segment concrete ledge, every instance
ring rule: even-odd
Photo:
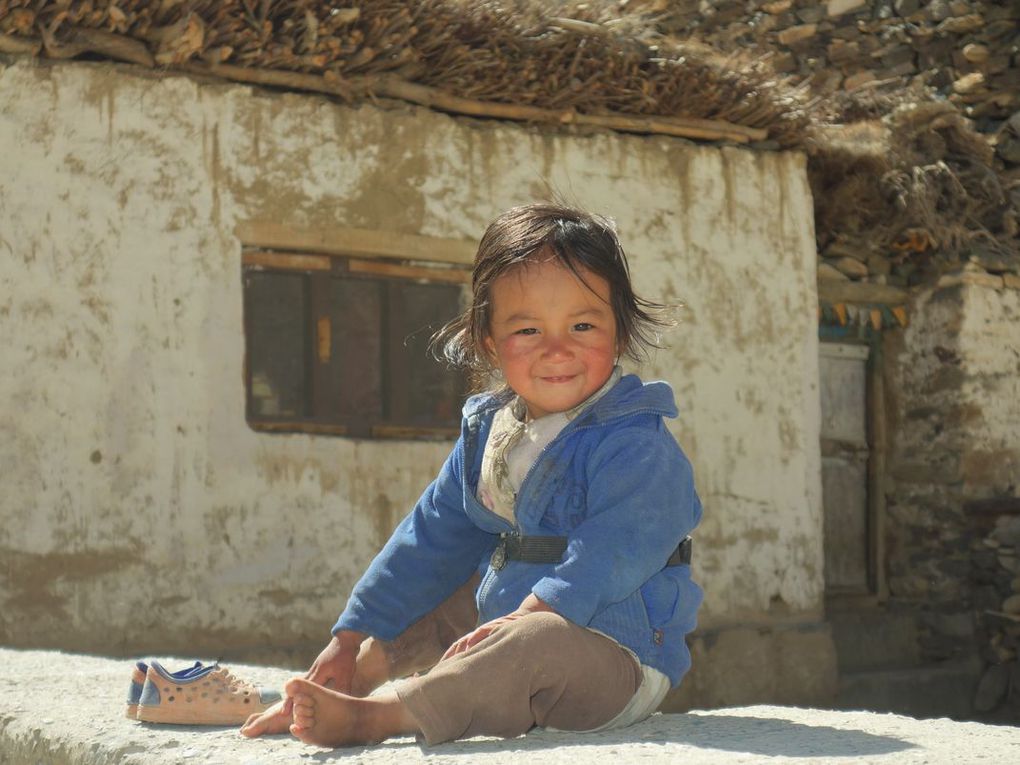
[[[972,763],[977,756],[989,762],[1014,762],[1020,743],[1020,729],[944,720],[921,721],[895,715],[764,706],[660,715],[623,731],[585,735],[538,731],[513,741],[481,738],[425,749],[411,739],[400,739],[375,747],[345,750],[320,750],[284,736],[252,741],[241,737],[234,728],[143,725],[122,716],[131,662],[51,652],[0,649],[0,762],[87,765],[95,763],[161,764],[178,763],[269,765],[308,759],[328,763],[354,760],[360,763],[427,763],[431,765],[521,762],[529,763],[647,762],[746,763],[769,757],[771,762],[844,763],[865,758],[869,763]],[[234,666],[237,673],[259,683],[278,686],[294,673],[287,670]],[[167,664],[180,667],[187,661],[170,659]]]
[[[828,623],[800,622],[788,625],[730,626],[693,633],[689,638],[693,668],[682,684],[668,695],[661,708],[669,712],[684,712],[697,708],[741,707],[765,703],[805,707],[832,707],[838,687],[836,652]]]

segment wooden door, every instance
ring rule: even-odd
[[[872,532],[869,509],[868,375],[868,346],[838,343],[821,343],[820,350],[821,442],[824,520],[825,576],[827,593],[863,595],[873,592],[873,565]]]

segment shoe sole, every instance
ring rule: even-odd
[[[173,708],[139,705],[137,712],[137,719],[143,722],[167,724],[202,725],[239,725],[245,722],[251,714],[259,714],[271,706],[255,705],[250,712],[218,715],[212,712],[208,708],[193,710],[181,707]]]

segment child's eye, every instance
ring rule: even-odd
[[[582,322],[574,325],[574,331],[587,331],[594,328],[593,324],[585,322]]]
[[[538,330],[535,328],[524,328],[514,332],[514,334],[523,335],[532,335],[537,334]]]

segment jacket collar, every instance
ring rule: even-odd
[[[673,418],[678,414],[672,390],[668,383],[657,381],[643,383],[636,375],[629,374],[623,376],[616,385],[578,416],[573,424],[578,426],[600,424],[640,412]],[[463,416],[468,419],[496,411],[513,398],[512,391],[482,393],[469,398],[463,408]]]

